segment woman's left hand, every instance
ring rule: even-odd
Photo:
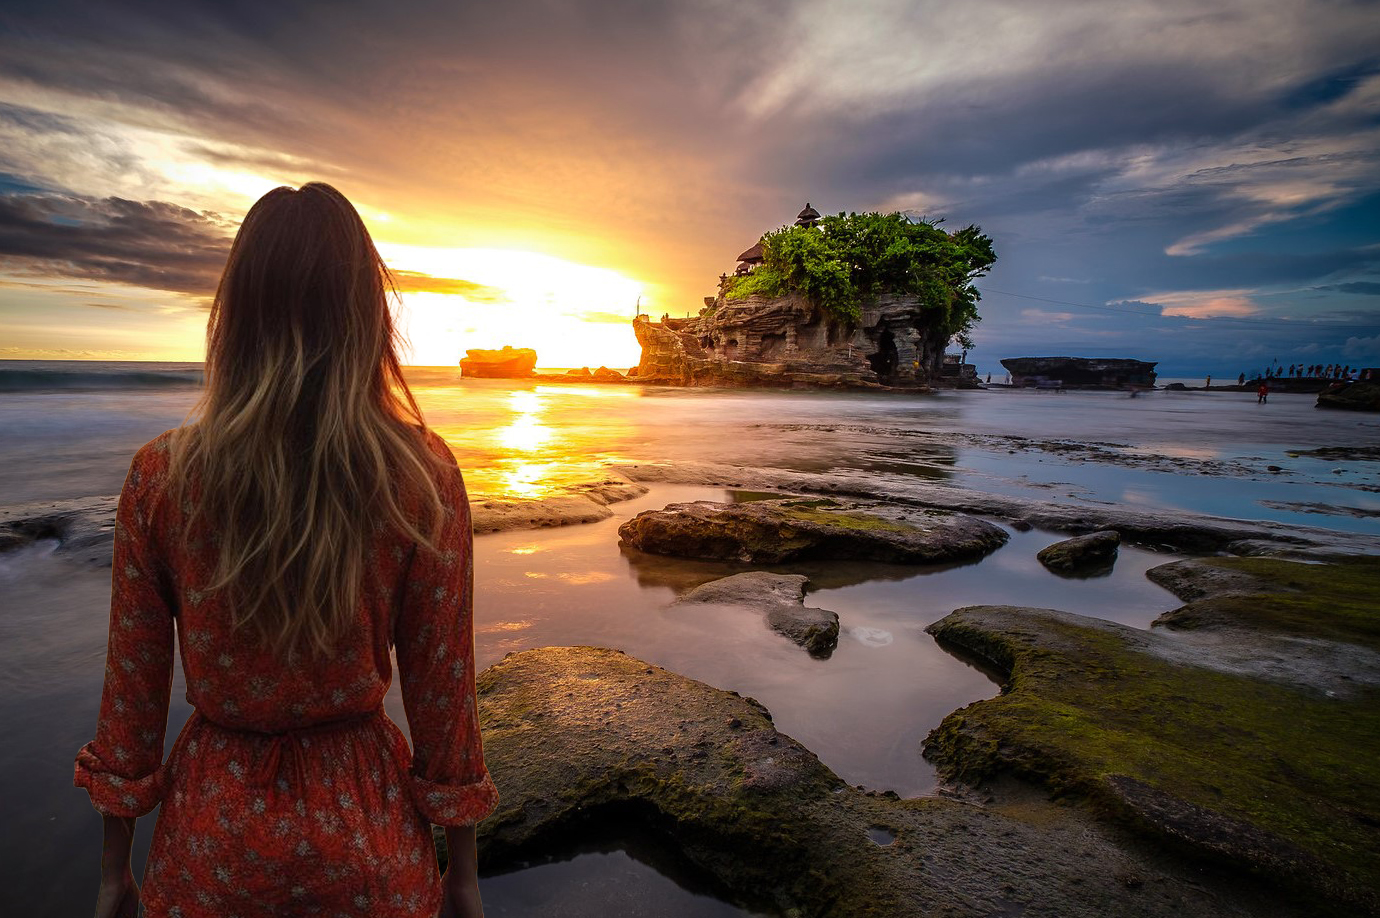
[[[140,902],[139,889],[131,871],[127,866],[123,872],[103,877],[98,895],[95,918],[137,918]]]

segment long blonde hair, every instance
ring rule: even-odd
[[[217,541],[218,560],[207,591],[221,591],[236,628],[251,626],[269,649],[289,660],[301,649],[328,656],[357,619],[368,550],[381,525],[430,547],[443,515],[436,479],[440,460],[425,442],[421,413],[402,375],[397,353],[399,340],[389,307],[392,279],[355,208],[330,185],[312,182],[296,190],[283,186],[266,193],[248,212],[233,243],[208,321],[205,391],[194,423],[180,428],[172,439],[170,481],[179,500]]]

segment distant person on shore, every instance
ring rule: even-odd
[[[1264,404],[1268,402],[1269,387],[1266,382],[1262,381],[1259,386],[1257,391],[1258,399],[1258,404]]]
[[[136,453],[117,507],[106,678],[94,740],[78,752],[74,777],[103,818],[104,838],[97,918],[157,916],[266,918],[271,915],[365,915],[395,918],[481,918],[474,825],[495,809],[498,797],[483,760],[477,712],[472,621],[472,526],[464,482],[448,445],[426,427],[401,372],[389,300],[390,276],[354,206],[328,184],[269,190],[241,223],[209,315],[205,391],[195,420],[157,437]],[[163,763],[177,637],[192,713]],[[129,865],[135,819],[159,807],[141,892]],[[383,710],[395,661],[412,746]],[[431,824],[443,825],[450,865],[439,875]]]
[[[1207,375],[1205,383],[1205,388],[1210,389],[1212,379],[1211,375]]]
[[[1246,376],[1244,372],[1239,374],[1238,381],[1238,386],[1244,386]]]

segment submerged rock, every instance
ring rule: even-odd
[[[560,526],[600,521],[614,515],[608,504],[636,498],[646,493],[648,489],[612,471],[600,480],[563,486],[555,494],[534,498],[492,498],[477,496],[470,498],[474,533],[479,533]]]
[[[1046,568],[1056,573],[1067,576],[1099,574],[1111,570],[1117,556],[1120,537],[1115,530],[1102,530],[1055,543],[1039,551],[1036,557]]]
[[[1380,729],[1380,630],[1373,601],[1380,589],[1380,558],[1362,558],[1324,566],[1263,559],[1213,559],[1205,564],[1272,584],[1268,591],[1241,594],[1244,579],[1195,577],[1192,568],[1178,567],[1175,582],[1203,597],[1155,623],[1179,631],[1171,636],[1052,610],[987,605],[960,609],[928,628],[938,639],[989,661],[1007,677],[1004,694],[953,713],[926,739],[925,754],[950,778],[977,783],[1002,774],[1022,775],[1065,795],[1086,797],[1128,826],[1214,860],[1224,861],[1310,897],[1319,914],[1380,910],[1380,763],[1372,752]]]
[[[58,543],[57,552],[94,566],[109,566],[112,562],[115,516],[118,498],[114,496],[100,496],[57,501],[40,501],[0,508],[0,551],[12,550],[40,540],[53,540]]]
[[[1023,914],[1093,918],[1121,914],[1148,916],[1274,916],[1297,914],[1290,906],[1142,849],[1127,847],[1080,811],[1031,799],[990,807],[938,797],[904,799],[849,786],[799,743],[776,730],[764,706],[607,648],[551,647],[510,654],[480,675],[477,684],[485,757],[501,796],[496,812],[477,826],[482,870],[497,871],[578,842],[588,826],[633,822],[663,834],[676,853],[713,876],[741,905],[794,917],[940,915],[962,918]]]
[[[762,612],[771,627],[807,650],[814,656],[828,658],[837,646],[839,633],[839,616],[832,611],[804,606],[805,589],[809,579],[803,576],[754,571],[734,575],[698,586],[679,599],[676,605],[688,605],[708,603],[741,606]]]
[[[619,527],[622,542],[652,554],[754,563],[775,563],[805,559],[856,559],[906,563],[932,563],[979,558],[1002,546],[1008,538],[1004,530],[988,522],[960,514],[904,509],[866,502],[811,499],[782,499],[730,504],[703,501],[671,504],[661,510],[645,511]]]

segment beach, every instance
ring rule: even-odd
[[[1114,392],[954,391],[925,394],[702,390],[460,378],[455,368],[408,368],[407,375],[428,422],[454,450],[474,502],[561,498],[613,473],[647,491],[604,505],[609,516],[587,524],[483,533],[476,537],[475,661],[482,671],[515,651],[568,644],[615,648],[666,670],[756,699],[770,711],[776,729],[800,742],[848,784],[909,799],[937,792],[936,768],[921,756],[921,742],[953,711],[999,692],[999,679],[980,662],[947,652],[924,630],[957,608],[982,604],[1054,608],[1141,629],[1182,603],[1144,575],[1151,568],[1190,556],[1184,545],[1126,540],[1110,573],[1085,579],[1062,579],[1039,565],[1035,553],[1070,534],[995,518],[1007,544],[981,559],[934,566],[819,559],[769,567],[809,578],[806,602],[839,614],[838,647],[826,660],[813,657],[741,610],[712,604],[691,612],[673,602],[692,587],[754,567],[737,563],[656,556],[619,546],[618,528],[637,514],[680,501],[750,502],[803,483],[932,503],[949,492],[959,504],[985,499],[1093,515],[1130,512],[1246,522],[1275,538],[1293,534],[1363,552],[1380,550],[1380,417],[1317,411],[1313,397],[1280,392],[1264,406],[1242,392]],[[31,878],[14,907],[28,915],[65,915],[89,907],[99,847],[96,816],[71,781],[71,759],[94,729],[102,675],[110,571],[73,562],[49,539],[2,553],[4,719],[12,731],[0,767],[8,786],[27,789],[14,805],[4,855],[18,874]],[[0,361],[1,507],[116,494],[137,446],[185,419],[199,394],[196,364],[82,364]],[[578,914],[647,913],[704,916],[748,913],[656,839],[612,826],[607,837],[591,838],[481,880],[487,914]],[[168,744],[189,714],[179,671],[174,686]],[[141,871],[153,820],[144,820],[136,847],[135,875]],[[396,684],[386,702],[390,716],[406,725]]]

